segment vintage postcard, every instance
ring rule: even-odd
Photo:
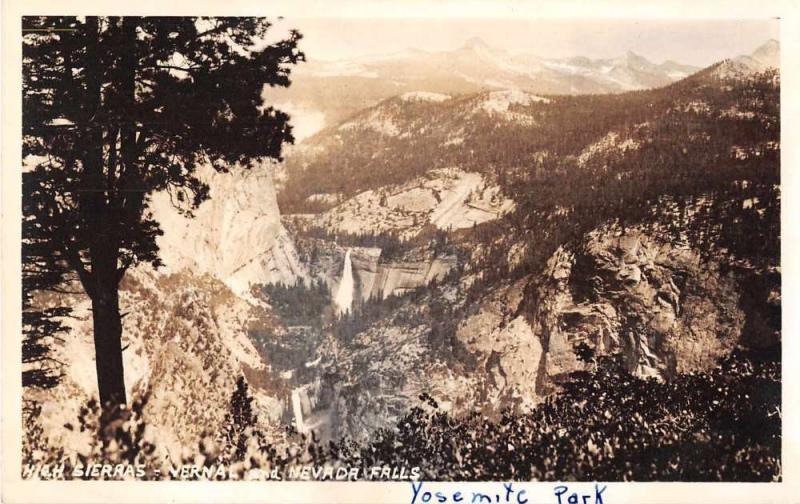
[[[787,168],[782,80],[793,79],[784,43],[797,44],[779,3],[733,17],[652,11],[633,18],[618,10],[538,15],[534,3],[431,3],[431,14],[398,1],[373,4],[249,4],[193,8],[188,2],[140,13],[132,5],[86,5],[85,9],[43,2],[28,11],[20,2],[5,2],[4,94],[3,207],[3,368],[4,498],[9,502],[82,502],[81,484],[94,480],[101,495],[121,501],[204,501],[566,503],[711,501],[698,484],[716,482],[728,500],[789,502],[797,486],[795,417],[797,392],[784,377],[791,350],[782,339],[788,282],[780,247],[794,232],[781,226]],[[656,493],[632,482],[676,484],[683,493]]]

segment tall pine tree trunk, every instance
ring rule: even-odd
[[[129,120],[120,129],[121,166],[117,166],[117,156],[109,156],[108,173],[113,174],[120,169],[117,188],[107,187],[107,191],[118,190],[123,193],[122,200],[115,198],[113,203],[106,206],[98,221],[99,225],[98,241],[92,253],[95,281],[93,303],[97,377],[101,401],[107,407],[114,407],[126,403],[121,339],[122,329],[119,301],[119,284],[125,269],[119,265],[120,249],[119,227],[126,228],[141,218],[143,198],[135,125]],[[120,117],[134,113],[136,105],[136,23],[135,18],[125,17],[118,26],[118,41],[121,58],[119,72],[115,77],[119,92],[108,104]],[[113,129],[108,136],[109,152],[116,152],[117,130]]]
[[[87,142],[84,163],[86,189],[81,198],[81,207],[90,236],[89,254],[91,265],[91,275],[84,287],[92,301],[93,324],[98,392],[103,409],[108,413],[126,402],[121,342],[122,331],[118,289],[119,280],[118,263],[120,247],[116,211],[109,202],[112,188],[108,179],[104,174],[103,144],[104,140],[103,125],[97,122],[97,116],[102,115],[102,56],[98,47],[100,33],[97,18],[87,18],[89,33],[87,41],[87,60],[96,63],[87,67]]]
[[[97,380],[100,399],[105,409],[112,409],[127,402],[124,380],[124,371],[121,346],[122,328],[119,306],[118,286],[114,276],[104,275],[96,275],[95,287],[92,304]]]

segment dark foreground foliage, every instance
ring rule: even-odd
[[[736,351],[709,372],[684,374],[667,383],[637,378],[626,372],[617,356],[597,358],[592,371],[573,373],[561,391],[528,413],[505,412],[493,420],[477,413],[458,419],[440,410],[435,399],[423,393],[421,406],[413,408],[393,429],[380,430],[366,444],[345,440],[324,446],[304,436],[288,434],[273,444],[257,429],[246,382],[239,380],[222,435],[210,436],[200,443],[194,456],[186,457],[183,462],[211,466],[223,463],[231,470],[224,478],[247,479],[255,471],[275,470],[285,478],[291,465],[308,464],[369,468],[375,466],[420,467],[422,480],[494,480],[711,481],[773,481],[781,479],[781,372],[779,351]],[[132,421],[142,406],[135,404],[125,421],[99,422],[97,447],[91,450],[92,463],[138,462],[157,466],[160,462],[153,457],[155,446],[143,440],[143,427]],[[46,462],[41,455],[63,457],[28,439],[26,462]],[[42,429],[29,429],[28,433],[38,439]],[[85,420],[80,421],[81,429],[88,428]]]
[[[711,372],[682,375],[668,383],[639,379],[625,372],[618,357],[600,357],[595,371],[574,373],[560,395],[553,396],[529,414],[504,413],[498,421],[490,421],[478,413],[460,420],[433,408],[416,408],[400,422],[396,430],[380,432],[369,445],[359,450],[363,465],[401,465],[422,467],[424,480],[476,480],[729,481],[773,481],[781,478],[781,411],[780,359],[776,352],[736,351]]]

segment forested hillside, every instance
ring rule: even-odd
[[[334,194],[345,198],[366,190],[401,183],[435,169],[453,166],[487,175],[518,205],[506,224],[522,231],[535,229],[539,241],[552,235],[553,244],[561,243],[563,232],[583,232],[611,217],[624,223],[661,220],[668,225],[676,216],[703,215],[720,219],[715,229],[698,229],[699,221],[682,232],[749,257],[751,261],[776,263],[779,185],[779,80],[774,70],[740,79],[719,78],[716,66],[665,88],[614,95],[538,97],[524,93],[488,93],[451,98],[443,101],[391,99],[314,138],[302,153],[287,160],[288,183],[278,196],[283,213],[303,212],[311,194]],[[570,221],[566,229],[552,222],[557,214],[560,222]],[[536,247],[540,254],[553,252]]]
[[[429,235],[415,224],[426,216],[433,225],[440,205],[453,193],[434,185],[453,169],[479,174],[481,182],[464,195],[464,210],[488,207],[486,193],[514,202],[506,211],[467,227],[439,227],[458,263],[446,277],[402,295],[353,307],[355,312],[332,325],[337,358],[322,360],[336,387],[334,420],[340,433],[366,440],[367,433],[403,420],[408,398],[423,392],[445,404],[446,429],[434,417],[415,427],[451,439],[455,432],[472,432],[478,420],[462,422],[461,416],[475,410],[494,415],[521,414],[551,395],[561,394],[576,372],[593,371],[577,349],[620,357],[622,374],[644,391],[656,385],[639,379],[680,380],[687,373],[710,371],[737,347],[768,349],[767,365],[774,367],[780,341],[780,79],[776,69],[752,71],[736,61],[724,61],[667,87],[614,95],[541,96],[515,90],[455,96],[424,94],[392,98],[309,140],[286,164],[288,179],[278,198],[284,213],[327,215],[334,228],[303,230],[304,235],[336,237],[358,213],[351,205],[373,215],[385,211],[415,218],[385,219],[389,230],[375,234],[364,227],[361,242],[377,243],[399,235],[393,254],[411,253]],[[770,437],[770,470],[746,477],[759,479],[774,472],[776,442]],[[697,472],[692,478],[734,478],[735,474]],[[426,208],[427,187],[433,187],[432,214],[418,213]],[[613,477],[652,478],[646,471]],[[697,449],[708,454],[713,442]],[[535,421],[513,416],[515,422]]]

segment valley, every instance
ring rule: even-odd
[[[777,85],[767,63],[744,57],[721,63],[667,87],[624,94],[585,97],[541,96],[526,91],[491,91],[455,96],[425,93],[390,98],[303,142],[286,162],[287,177],[277,194],[283,217],[311,276],[325,283],[331,292],[330,305],[320,311],[320,350],[306,357],[313,364],[314,388],[301,384],[304,404],[320,401],[321,409],[309,408],[303,416],[325,421],[324,434],[362,438],[399,420],[420,394],[431,394],[443,410],[457,415],[478,408],[486,412],[532,408],[558,389],[571,373],[587,368],[573,350],[584,345],[599,354],[622,354],[627,370],[639,377],[669,380],[681,374],[707,370],[744,341],[767,348],[780,339],[773,321],[752,334],[751,314],[736,290],[756,274],[770,285],[757,302],[763,314],[771,311],[780,284],[774,249],[754,250],[739,228],[754,219],[764,225],[776,216],[779,195],[776,191]],[[714,176],[705,174],[709,162],[720,166]],[[774,234],[759,245],[775,247]],[[759,194],[755,209],[749,190]]]
[[[202,443],[223,427],[236,378],[244,377],[252,392],[259,425],[274,444],[351,441],[363,443],[404,435],[403,422],[425,410],[459,421],[501,425],[513,414],[540,423],[555,397],[568,396],[613,358],[635,392],[646,385],[669,391],[690,377],[716,373],[720,362],[740,351],[779,352],[781,340],[780,189],[780,97],[779,48],[773,40],[751,53],[700,69],[672,62],[654,64],[632,52],[615,59],[552,59],[512,55],[471,39],[463,48],[447,53],[414,53],[336,63],[309,62],[292,86],[271,99],[297,105],[298,120],[316,124],[280,161],[223,174],[206,165],[199,172],[211,195],[190,217],[166,191],[155,194],[148,206],[163,231],[157,239],[164,265],[130,270],[121,283],[126,381],[131,397],[148,397],[144,413],[163,456],[177,462],[183,447]],[[73,335],[58,352],[59,359],[80,359],[61,387],[31,394],[54,405],[41,413],[44,425],[63,425],[94,392],[89,303],[81,294],[62,294],[39,301],[46,306],[70,305],[75,311],[68,324]],[[75,431],[54,428],[53,440],[76,450],[85,440]],[[576,400],[563,407],[592,409]],[[411,57],[418,71],[405,74]]]

